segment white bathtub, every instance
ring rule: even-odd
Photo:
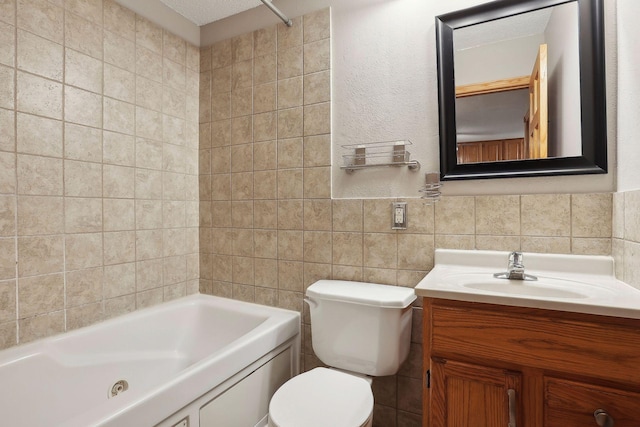
[[[296,312],[203,295],[193,295],[188,297],[132,313],[92,326],[0,352],[0,424],[14,427],[63,426],[68,427],[113,426],[126,427],[169,426],[210,427],[213,419],[228,419],[222,426],[252,427],[263,422],[270,397],[278,386],[299,371],[300,319]],[[127,390],[111,398],[111,387],[120,379],[129,382]]]

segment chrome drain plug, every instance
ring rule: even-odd
[[[127,381],[125,380],[120,380],[118,381],[112,385],[109,391],[109,398],[114,397],[123,392],[127,391],[129,386]]]

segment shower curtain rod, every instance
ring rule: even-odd
[[[289,27],[293,26],[291,19],[287,18],[281,11],[272,4],[270,0],[261,0],[262,3],[266,6],[275,14]]]

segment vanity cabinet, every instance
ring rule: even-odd
[[[431,427],[582,427],[593,426],[640,427],[640,320],[564,312],[539,309],[424,298],[424,356],[425,384],[423,425]],[[598,421],[593,414],[599,410]],[[615,424],[607,424],[609,418]]]

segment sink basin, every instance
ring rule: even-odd
[[[596,314],[610,316],[640,318],[640,291],[616,279],[613,273],[613,261],[612,257],[548,254],[532,254],[528,253],[524,255],[525,273],[536,276],[539,280],[512,280],[494,277],[494,273],[504,273],[509,252],[471,251],[436,249],[435,266],[427,276],[416,286],[415,291],[418,296],[434,298],[453,299],[462,301],[509,305]]]
[[[490,273],[480,272],[470,273],[452,274],[444,276],[441,280],[455,287],[460,287],[514,296],[571,299],[582,299],[597,295],[610,294],[609,290],[603,287],[579,281],[537,276],[539,280],[512,280],[496,278]]]

